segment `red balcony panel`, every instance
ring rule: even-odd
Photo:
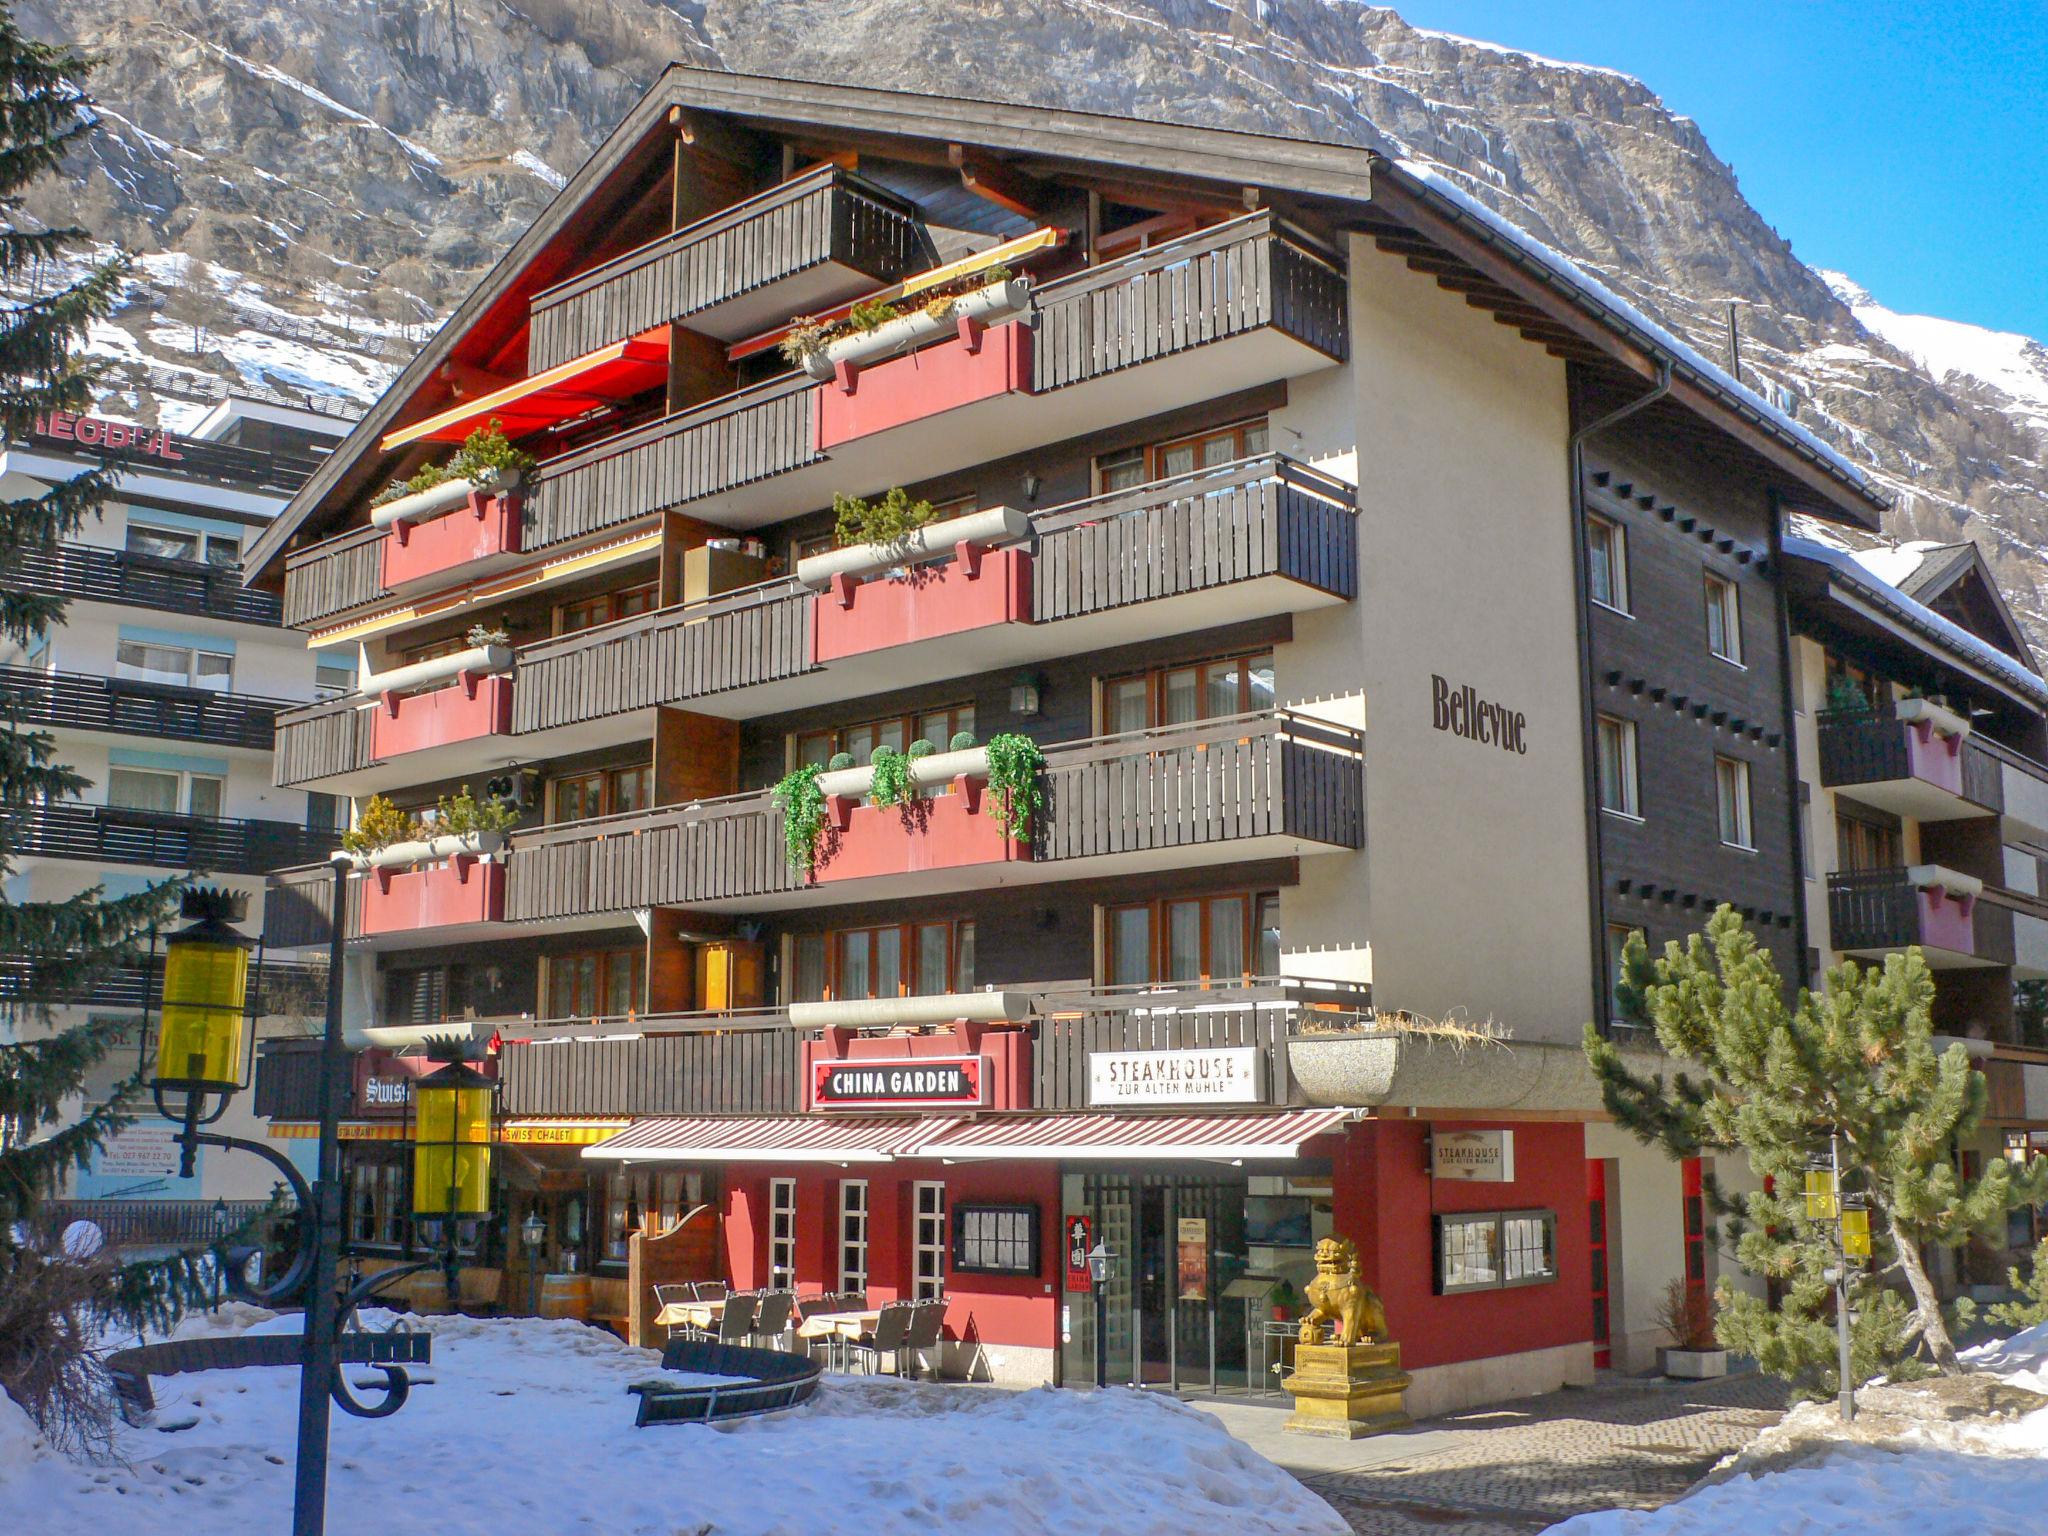
[[[883,1068],[915,1068],[920,1061],[965,1059],[977,1063],[984,1095],[979,1106],[962,1102],[954,1107],[1020,1110],[1032,1107],[1032,1037],[1022,1029],[996,1029],[965,1021],[955,1024],[949,1032],[922,1036],[862,1037],[847,1029],[827,1028],[820,1038],[801,1042],[800,1100],[804,1111],[830,1110],[835,1107],[870,1108],[887,1104],[839,1106],[820,1105],[816,1098],[819,1065],[856,1065]],[[945,1101],[933,1101],[918,1107],[947,1108]]]
[[[1964,742],[1961,736],[1939,734],[1928,719],[1904,723],[1908,763],[1913,776],[1959,797],[1964,795],[1962,754]]]
[[[819,883],[1026,860],[1032,857],[1031,843],[1007,837],[981,780],[955,780],[951,793],[901,806],[877,806],[828,797],[829,817],[814,875]]]
[[[881,578],[860,583],[839,576],[831,589],[813,598],[813,662],[820,663],[1002,624],[1031,621],[1031,555],[1022,549],[987,551],[963,548],[951,564],[915,566],[904,579]]]
[[[398,525],[386,534],[382,549],[380,570],[383,587],[393,589],[429,580],[456,577],[478,562],[495,561],[520,551],[521,500],[517,495],[471,495],[467,505],[424,522]]]
[[[1977,953],[1974,923],[1975,896],[1953,893],[1939,886],[1919,889],[1914,892],[1920,916],[1919,942],[1923,947],[1947,950],[1966,955]]]
[[[403,933],[502,920],[504,905],[504,865],[460,856],[436,867],[410,871],[372,870],[365,883],[361,911],[361,930],[364,935]]]
[[[1009,322],[969,337],[958,337],[901,357],[843,372],[841,377],[820,387],[816,412],[817,447],[822,450],[1008,393],[1031,391],[1031,332],[1023,323]]]
[[[415,695],[386,695],[375,708],[372,727],[372,757],[376,760],[510,732],[512,691],[509,677],[465,674],[450,686]]]

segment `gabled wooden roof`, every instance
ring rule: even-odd
[[[1670,369],[1672,401],[1695,423],[1735,440],[1788,476],[1787,505],[1826,518],[1872,528],[1886,502],[1845,460],[1595,282],[1422,173],[1365,148],[1041,107],[729,73],[672,65],[453,314],[250,550],[244,566],[250,580],[275,580],[280,557],[295,536],[390,477],[399,461],[378,446],[387,433],[448,404],[444,381],[464,370],[482,371],[522,323],[528,296],[558,279],[667,168],[676,127],[706,135],[751,133],[822,150],[837,147],[958,165],[964,176],[1054,175],[1116,187],[1285,207],[1337,229],[1360,231],[1553,353],[1648,385]]]
[[[2033,668],[2036,663],[2026,635],[2011,610],[1980,547],[1970,540],[1929,550],[1916,567],[1899,582],[1901,592]]]

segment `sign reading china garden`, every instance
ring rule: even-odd
[[[1089,1056],[1089,1104],[1101,1106],[1201,1103],[1256,1103],[1262,1100],[1259,1050],[1251,1046],[1155,1051],[1099,1052]]]
[[[986,1059],[980,1056],[951,1058],[918,1058],[870,1061],[816,1061],[812,1063],[812,1103],[817,1109],[883,1107],[977,1107],[986,1103]]]

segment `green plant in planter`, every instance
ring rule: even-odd
[[[912,759],[920,759],[932,755],[936,749],[930,739],[920,738],[910,744],[907,755]]]
[[[894,487],[877,502],[834,494],[835,542],[841,548],[864,544],[890,545],[901,540],[911,532],[937,520],[938,514],[929,500],[913,499],[900,487]]]
[[[902,805],[911,798],[910,759],[906,754],[888,746],[878,746],[871,757],[872,779],[870,789],[870,801],[877,806]]]
[[[819,321],[813,316],[798,316],[794,318],[778,345],[779,353],[790,366],[801,368],[833,338],[837,328]]]
[[[520,811],[516,806],[494,799],[477,800],[466,784],[456,795],[439,797],[434,820],[425,830],[434,836],[460,836],[475,832],[507,832],[520,821]]]
[[[974,748],[977,743],[973,731],[963,730],[954,734],[948,745],[948,750],[952,752],[968,751]]]
[[[1269,1300],[1275,1320],[1282,1321],[1290,1319],[1300,1303],[1299,1296],[1290,1281],[1282,1278],[1271,1292]]]
[[[1035,816],[1044,803],[1041,776],[1044,766],[1044,754],[1030,737],[1017,733],[1002,733],[992,737],[986,747],[988,766],[988,787],[1006,836],[1016,841],[1029,840]]]
[[[532,455],[514,447],[503,431],[501,421],[494,417],[487,425],[474,430],[445,465],[426,463],[407,480],[395,482],[376,498],[378,505],[415,494],[455,479],[478,481],[501,474],[514,480],[530,471],[538,461]]]
[[[771,790],[771,800],[783,814],[786,858],[792,870],[808,878],[815,865],[817,842],[825,821],[825,796],[817,783],[823,771],[816,764],[805,764],[791,770]]]
[[[832,754],[826,766],[826,772],[839,772],[856,767],[856,761],[853,753],[841,751]]]
[[[900,317],[902,311],[891,301],[879,299],[869,299],[853,305],[847,315],[847,322],[851,329],[862,334],[870,333],[885,324]]]
[[[509,646],[511,637],[508,629],[501,624],[493,627],[479,623],[471,626],[465,634],[466,641],[472,647],[478,648],[492,646]]]
[[[1857,712],[1868,713],[1872,707],[1861,686],[1853,679],[1843,674],[1837,674],[1828,680],[1826,707],[1829,712]]]
[[[364,805],[355,824],[342,834],[341,845],[346,852],[365,857],[392,844],[414,840],[424,835],[419,818],[411,812],[401,812],[387,796],[375,793]]]

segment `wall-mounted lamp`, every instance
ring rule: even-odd
[[[1034,472],[1028,472],[1023,476],[1022,483],[1023,493],[1026,501],[1035,503],[1039,495],[1042,483],[1040,476]]]
[[[1012,683],[1009,693],[1009,706],[1012,714],[1020,716],[1035,716],[1040,714],[1042,709],[1042,692],[1046,682],[1041,674],[1028,674],[1018,678]]]

